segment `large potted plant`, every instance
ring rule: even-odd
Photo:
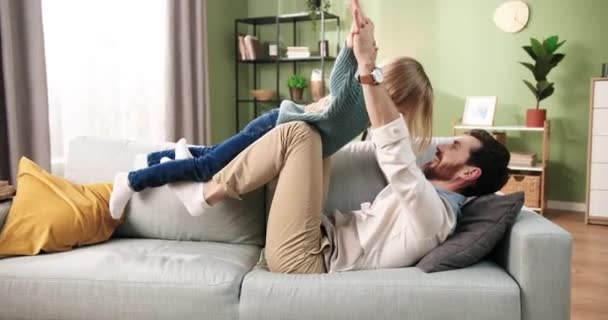
[[[308,82],[306,78],[299,74],[294,74],[289,77],[288,82],[287,84],[290,90],[290,95],[292,100],[294,101],[298,101],[302,100],[303,92],[304,89],[308,87]]]
[[[536,83],[534,84],[526,80],[523,80],[526,85],[532,92],[536,99],[536,109],[527,109],[526,118],[526,126],[531,127],[543,127],[546,117],[546,110],[540,108],[540,102],[553,94],[555,89],[554,83],[547,81],[547,76],[552,69],[557,66],[560,61],[566,56],[560,53],[556,53],[557,49],[563,45],[565,41],[559,42],[558,36],[551,36],[541,42],[535,38],[531,38],[531,45],[522,47],[534,61],[534,64],[526,62],[519,62],[532,72]]]

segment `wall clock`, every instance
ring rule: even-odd
[[[529,18],[529,7],[524,1],[508,1],[503,3],[495,10],[494,21],[498,28],[506,32],[515,33],[520,31],[527,25]]]

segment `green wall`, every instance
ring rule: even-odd
[[[235,133],[235,88],[234,63],[235,59],[234,44],[234,19],[248,16],[247,5],[247,0],[231,0],[227,1],[217,0],[208,0],[207,5],[208,53],[210,102],[211,108],[212,138],[213,142],[217,143],[226,139]]]
[[[551,152],[548,194],[549,200],[584,202],[585,194],[586,159],[589,96],[589,79],[600,74],[601,64],[608,61],[608,44],[602,30],[608,30],[608,1],[600,0],[528,0],[531,16],[528,26],[520,33],[510,34],[500,31],[493,23],[494,10],[504,0],[381,0],[360,0],[364,10],[375,21],[377,41],[380,47],[379,60],[401,55],[412,55],[423,63],[434,85],[436,97],[434,127],[434,135],[450,135],[452,121],[462,115],[466,95],[498,95],[496,125],[525,124],[525,109],[534,106],[535,100],[521,80],[532,78],[528,71],[516,62],[529,59],[520,47],[528,43],[530,37],[541,38],[556,34],[568,42],[559,50],[566,54],[564,61],[550,74],[549,80],[556,82],[556,93],[541,104],[548,109],[548,116],[552,123]],[[247,16],[271,15],[304,10],[304,0],[283,0],[277,9],[277,0],[248,0]],[[511,149],[540,151],[533,148],[540,142],[535,135],[521,134],[509,139]],[[233,119],[234,106],[226,98],[233,90],[213,100],[216,93],[212,92],[212,101],[222,101],[226,103],[216,117],[220,120]],[[333,0],[330,12],[341,15],[350,23],[345,0]],[[212,71],[212,84],[218,76],[223,83],[233,85],[233,73],[218,75]],[[214,127],[214,140],[219,141],[231,131]],[[348,23],[343,23],[344,31]]]

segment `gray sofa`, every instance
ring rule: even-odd
[[[569,319],[570,298],[571,238],[567,232],[539,215],[523,209],[509,234],[488,259],[464,269],[428,274],[416,268],[387,269],[316,275],[296,275],[274,274],[256,265],[264,239],[265,211],[274,189],[271,183],[266,189],[252,192],[239,201],[227,201],[200,218],[191,218],[167,187],[150,189],[135,196],[127,209],[127,218],[109,242],[60,253],[0,259],[0,319],[384,319],[509,319],[542,320]],[[383,177],[376,164],[371,143],[352,143],[334,156],[332,179],[326,211],[355,209],[361,202],[370,201],[384,185]],[[65,169],[65,177],[80,183],[111,181],[116,171],[130,169],[135,154],[156,150],[165,146],[85,137],[72,141]],[[4,220],[11,202],[0,203],[0,226]]]

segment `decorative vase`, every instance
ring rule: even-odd
[[[323,41],[318,41],[319,52],[319,56],[322,57],[328,57],[328,52],[329,44],[328,40],[321,40]]]
[[[526,118],[526,126],[529,127],[544,127],[544,123],[546,119],[546,109],[527,109]]]
[[[290,92],[291,100],[296,101],[301,101],[303,96],[303,89],[301,88],[290,88]]]

